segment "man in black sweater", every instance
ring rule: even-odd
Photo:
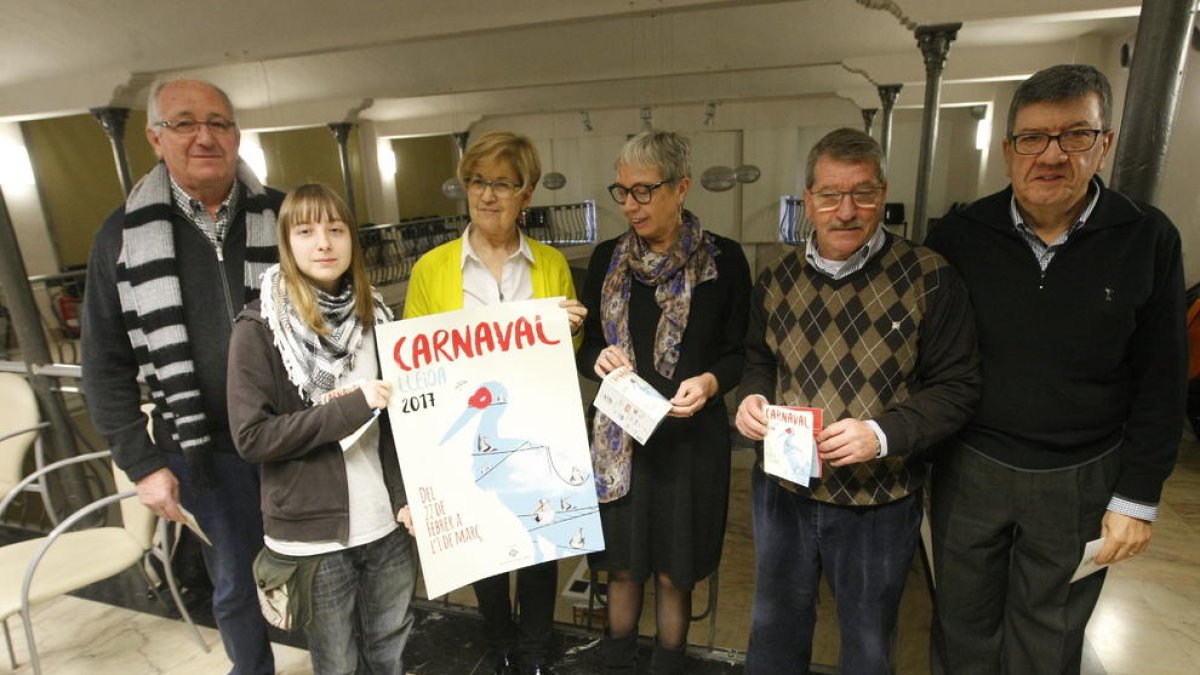
[[[1096,563],[1125,561],[1148,548],[1162,486],[1174,465],[1184,412],[1186,365],[1184,291],[1180,236],[1164,213],[1108,189],[1097,176],[1113,143],[1110,87],[1104,75],[1089,65],[1063,65],[1041,70],[1019,86],[1011,104],[1003,150],[1012,186],[944,219],[925,242],[956,266],[969,288],[979,331],[984,382],[982,403],[974,417],[936,462],[931,495],[937,596],[936,657],[948,673],[1079,673],[1085,628],[1103,585],[1104,571],[1070,584],[1087,542],[1103,537]]]
[[[111,447],[115,463],[136,483],[141,502],[161,517],[183,522],[185,509],[193,514],[214,545],[202,547],[207,570],[213,585],[213,613],[235,675],[273,674],[273,659],[251,572],[252,560],[263,544],[258,471],[236,453],[230,434],[226,405],[226,354],[234,318],[244,304],[258,295],[259,275],[276,259],[275,220],[283,194],[263,187],[238,156],[240,136],[227,95],[207,82],[176,80],[154,86],[147,111],[147,138],[161,161],[132,190],[126,202],[107,219],[95,238],[88,270],[83,333],[83,382],[93,423]],[[147,432],[146,417],[140,410],[139,375],[153,398],[153,439]]]

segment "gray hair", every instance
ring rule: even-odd
[[[658,170],[663,180],[669,182],[675,181],[691,175],[690,157],[690,142],[688,138],[674,132],[658,130],[651,130],[639,133],[628,140],[620,150],[615,165],[618,170],[622,165],[649,168]]]
[[[812,189],[815,179],[815,167],[821,157],[844,163],[871,163],[875,165],[877,179],[881,184],[886,183],[886,158],[879,143],[869,135],[857,129],[849,128],[839,128],[824,136],[812,147],[807,158],[806,169],[806,188]]]
[[[170,85],[185,83],[196,83],[210,88],[220,96],[232,117],[234,113],[234,108],[228,94],[222,89],[216,85],[206,81],[189,79],[176,79],[155,82],[150,91],[147,103],[147,128],[151,130],[157,135],[161,134],[161,127],[156,125],[161,120],[158,109],[158,98],[164,88]]]
[[[1008,111],[1006,136],[1012,137],[1016,115],[1020,109],[1034,103],[1058,103],[1077,100],[1094,93],[1099,96],[1101,112],[1101,123],[1104,130],[1110,130],[1112,119],[1112,93],[1110,83],[1104,74],[1093,66],[1085,64],[1063,64],[1049,67],[1035,73],[1018,86]]]

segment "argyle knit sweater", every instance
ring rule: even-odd
[[[888,456],[839,468],[823,466],[823,477],[804,487],[771,477],[784,487],[831,504],[865,506],[886,504],[905,497],[921,487],[926,473],[920,452],[952,434],[969,419],[979,397],[980,381],[976,333],[967,292],[959,276],[939,254],[889,234],[882,249],[860,270],[836,281],[807,265],[802,246],[786,253],[760,273],[752,297],[746,349],[747,365],[738,398],[759,393],[773,404],[822,408],[824,425],[845,418],[875,421],[887,437]]]

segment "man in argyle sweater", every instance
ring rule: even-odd
[[[975,329],[966,289],[958,275],[939,254],[892,235],[879,227],[887,189],[882,151],[870,135],[842,128],[820,139],[808,155],[804,210],[815,227],[804,248],[792,249],[760,273],[753,293],[737,427],[748,439],[762,440],[766,431],[766,404],[821,408],[825,425],[815,438],[824,475],[803,486],[764,473],[761,454],[751,476],[757,579],[746,668],[748,675],[808,672],[819,582],[823,571],[834,595],[841,634],[839,672],[866,675],[890,673],[889,648],[902,592],[918,540],[922,508],[919,493],[925,474],[922,451],[955,432],[969,418],[978,399],[980,380]]]

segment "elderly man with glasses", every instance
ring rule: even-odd
[[[1086,625],[1100,593],[1104,572],[1070,583],[1088,542],[1103,538],[1096,563],[1125,561],[1147,549],[1163,483],[1173,468],[1184,414],[1186,365],[1184,287],[1179,233],[1163,213],[1107,188],[1098,176],[1113,142],[1110,84],[1101,72],[1088,65],[1060,65],[1036,73],[1018,87],[1009,110],[1004,155],[1012,186],[946,218],[927,240],[962,273],[976,310],[984,377],[983,398],[978,412],[935,466],[931,512],[938,597],[937,651],[948,673],[1079,673]]]
[[[234,674],[273,674],[273,658],[250,570],[263,541],[258,471],[238,456],[230,434],[226,405],[226,354],[234,319],[244,304],[258,296],[261,272],[278,259],[274,221],[284,194],[264,187],[238,156],[240,135],[227,94],[207,82],[179,80],[156,84],[149,98],[147,137],[160,161],[133,189],[124,204],[108,217],[95,238],[88,269],[83,338],[83,383],[92,420],[111,448],[116,462],[136,484],[142,502],[159,516],[181,522],[192,512],[213,544],[202,549],[213,590],[213,612]],[[154,401],[152,438],[140,407],[139,375]]]
[[[853,129],[838,129],[819,140],[808,156],[804,209],[815,229],[804,246],[788,252],[761,272],[752,295],[737,427],[748,438],[762,441],[768,429],[768,404],[820,408],[825,428],[814,431],[821,476],[797,482],[766,473],[761,451],[751,476],[756,578],[746,673],[752,675],[806,672],[811,659],[819,581],[824,573],[834,596],[841,637],[839,673],[885,675],[891,672],[890,651],[900,600],[919,537],[925,469],[923,452],[955,432],[968,419],[978,398],[980,381],[975,330],[965,286],[944,258],[880,228],[887,187],[882,150],[872,137]]]

